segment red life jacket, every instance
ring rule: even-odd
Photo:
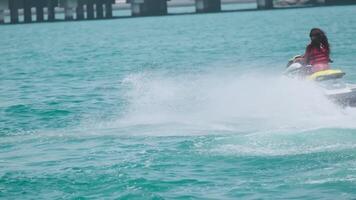
[[[330,60],[329,53],[329,49],[325,48],[321,45],[320,48],[314,47],[310,45],[308,45],[306,52],[304,56],[306,59],[307,64],[312,65],[328,65],[328,64]]]

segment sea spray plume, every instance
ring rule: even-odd
[[[258,74],[247,74],[229,73],[224,74],[218,73],[209,73],[197,75],[180,75],[170,76],[151,73],[132,74],[124,79],[123,83],[127,89],[126,97],[128,103],[127,114],[119,120],[119,124],[134,125],[151,125],[168,126],[171,131],[185,127],[199,129],[205,131],[227,130],[234,132],[286,129],[302,129],[338,126],[345,123],[345,112],[328,100],[313,83],[294,80],[284,77],[270,75],[266,76]]]

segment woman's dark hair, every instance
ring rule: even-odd
[[[321,44],[328,50],[329,53],[330,51],[330,47],[327,36],[326,35],[324,31],[318,28],[313,28],[312,30],[311,28],[310,34],[310,38],[312,38],[312,36],[316,36]],[[320,45],[318,45],[318,48],[320,48]]]

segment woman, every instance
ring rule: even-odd
[[[308,73],[314,73],[320,71],[329,69],[329,62],[331,62],[330,57],[330,46],[328,40],[328,39],[325,34],[321,29],[317,28],[313,28],[310,32],[309,36],[311,41],[309,45],[307,47],[303,56],[299,56],[295,58],[292,62],[294,63],[297,62],[301,63],[305,65],[310,65],[311,67],[311,72]]]
[[[314,73],[320,71],[329,69],[329,62],[331,62],[330,57],[330,46],[328,42],[328,38],[322,30],[318,28],[314,28],[310,31],[310,35],[311,43],[307,46],[306,51],[304,55],[301,59],[300,61],[307,65],[311,65],[312,66],[311,70],[313,74]]]

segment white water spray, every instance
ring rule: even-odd
[[[174,132],[175,130],[211,132],[221,131],[244,132],[288,130],[302,130],[337,127],[355,127],[356,114],[353,109],[343,109],[329,101],[313,83],[309,82],[294,80],[284,77],[274,75],[246,74],[230,73],[209,73],[201,75],[181,75],[171,76],[149,73],[134,74],[126,77],[123,83],[128,89],[127,96],[128,105],[125,116],[119,120],[119,125],[130,126],[145,125],[166,127],[165,131],[169,130]]]

